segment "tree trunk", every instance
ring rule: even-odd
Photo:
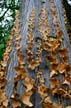
[[[63,11],[62,2],[61,0],[23,0],[22,3],[22,5],[20,9],[20,30],[21,38],[22,52],[25,53],[26,53],[24,49],[25,49],[26,43],[26,39],[28,30],[28,26],[29,18],[34,7],[36,10],[35,23],[34,21],[35,27],[33,32],[36,34],[37,37],[39,35],[38,30],[38,19],[40,16],[41,8],[43,8],[43,5],[46,9],[47,17],[49,26],[51,29],[51,33],[49,34],[53,37],[55,37],[56,28],[55,27],[53,23],[53,14],[51,10],[51,3],[53,3],[55,7],[57,14],[58,24],[59,22],[60,28],[63,32],[64,33],[62,39],[63,37],[63,44],[68,50],[69,63],[71,66],[71,47],[67,31],[65,26],[64,19]],[[18,61],[17,54],[15,46],[15,41],[13,38],[12,46],[12,50],[10,54],[10,59],[8,63],[7,70],[6,68],[7,76],[8,84],[5,89],[6,89],[6,93],[9,100],[13,92],[14,87],[14,83],[13,80],[16,74],[14,68],[16,65],[17,67]],[[40,96],[36,93],[35,93],[32,98],[32,101],[34,105],[35,106],[31,108],[42,108]],[[49,80],[48,82],[49,77],[49,73],[48,75],[46,67],[44,67],[45,73],[44,71],[43,76],[45,79],[45,85],[48,86],[49,84]],[[20,95],[22,93],[24,89],[22,84],[20,80],[18,84],[18,89],[17,91]],[[63,108],[65,108],[65,106],[69,105],[67,104],[71,105],[71,102],[70,104],[69,100],[65,99],[62,99],[61,103],[63,104]],[[36,73],[31,74],[33,73],[31,72],[30,71],[30,75],[34,78],[36,79]],[[59,104],[59,99],[54,97],[51,97],[53,101],[57,101]],[[38,85],[37,83],[37,79],[36,81],[36,86]]]

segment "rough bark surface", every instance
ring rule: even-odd
[[[37,32],[38,26],[38,17],[39,17],[42,6],[44,3],[45,8],[46,6],[47,13],[47,17],[49,24],[49,25],[51,28],[51,36],[54,36],[55,30],[55,28],[53,22],[52,13],[50,7],[50,1],[52,0],[23,0],[22,3],[22,5],[20,11],[20,24],[21,36],[22,36],[21,38],[22,52],[25,53],[24,49],[26,45],[26,39],[27,35],[28,25],[29,18],[33,8],[37,9],[36,10],[35,25],[34,33],[38,36],[40,34]],[[6,69],[7,73],[8,86],[7,84],[6,89],[7,97],[10,98],[11,94],[12,94],[14,85],[13,81],[15,74],[15,72],[13,68],[14,67],[17,65],[17,58],[15,46],[14,41],[16,40],[13,40],[12,48],[12,52],[10,54],[10,59],[8,63],[7,70]],[[55,5],[58,16],[58,20],[61,28],[64,33],[63,39],[63,43],[68,50],[68,54],[70,66],[71,64],[71,46],[69,40],[69,39],[65,25],[64,20],[63,13],[62,4],[61,0],[53,0],[54,4]],[[38,103],[40,103],[40,96],[36,93],[35,93],[32,100],[34,104],[34,108],[42,108],[42,105]],[[45,79],[45,85],[48,86],[49,86],[49,71],[47,74],[47,71],[45,67],[44,66],[45,73],[44,71],[43,76]],[[23,87],[21,83],[21,81],[19,81],[18,87],[18,91],[16,91],[20,94],[22,93],[24,88]],[[69,101],[65,99],[62,99],[62,101],[63,105],[64,103],[63,108],[65,108],[66,104],[69,104],[70,106],[71,102],[70,104]],[[30,74],[30,75],[35,78],[36,82],[36,87],[38,84],[38,83],[36,79],[36,75],[34,72],[33,75],[31,71]],[[53,102],[54,100],[58,102],[59,104],[59,98],[57,99],[52,97]],[[45,3],[42,2],[44,1]]]

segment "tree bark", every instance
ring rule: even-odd
[[[22,3],[22,5],[20,9],[20,28],[21,38],[22,52],[25,53],[25,49],[24,51],[26,44],[26,39],[28,30],[28,26],[29,18],[33,8],[37,9],[36,10],[35,23],[34,21],[35,27],[34,32],[38,37],[38,31],[37,33],[38,27],[38,20],[42,6],[44,5],[46,9],[47,13],[48,22],[51,29],[51,36],[54,36],[55,34],[55,30],[53,22],[52,13],[50,7],[50,0],[44,0],[46,1],[40,0],[23,0]],[[6,71],[7,71],[7,75],[8,85],[6,87],[6,91],[8,99],[10,99],[10,97],[13,92],[14,84],[13,80],[15,75],[15,72],[13,68],[17,65],[18,62],[17,57],[16,50],[14,42],[14,38],[13,40],[12,47],[12,52],[10,54],[10,61],[9,59],[8,65]],[[69,64],[71,64],[71,47],[69,39],[65,25],[64,20],[62,5],[62,4],[61,0],[53,0],[54,5],[55,5],[59,24],[60,24],[61,29],[63,32],[64,33],[63,38],[63,43],[64,45],[68,50]],[[38,103],[40,103],[40,97],[36,92],[33,97],[33,100],[32,100],[34,104],[34,107],[32,108],[42,108],[42,105]],[[47,70],[44,66],[45,73],[44,71],[43,76],[45,79],[45,85],[48,86],[49,84],[49,73],[47,73]],[[24,88],[23,87],[21,83],[21,82],[20,80],[19,84],[18,88],[19,87],[17,92],[20,94],[22,93]],[[66,100],[62,100],[63,105],[64,104],[67,104],[68,101]],[[31,72],[30,71],[30,75],[34,77],[36,77],[36,75],[34,72],[33,76]],[[55,101],[59,101],[58,99],[54,98],[52,98],[53,102],[55,99]],[[37,81],[36,82],[37,84]]]

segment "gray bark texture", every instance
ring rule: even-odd
[[[36,34],[37,37],[40,34],[37,32],[38,26],[38,19],[41,9],[43,5],[43,3],[46,8],[47,13],[47,17],[49,25],[51,28],[51,36],[54,36],[55,30],[55,28],[53,22],[52,13],[50,7],[50,2],[51,0],[23,0],[22,3],[22,5],[20,9],[20,29],[21,33],[20,31],[22,37],[21,38],[22,52],[25,53],[25,49],[24,51],[26,45],[26,41],[28,26],[29,18],[33,8],[37,9],[36,10],[35,23],[34,21],[35,25],[34,34]],[[17,66],[18,61],[17,58],[16,50],[14,42],[14,41],[13,39],[12,48],[12,52],[10,54],[10,59],[8,63],[7,70],[6,68],[7,74],[7,76],[8,84],[5,89],[6,89],[6,93],[9,100],[11,95],[13,92],[14,86],[13,79],[14,81],[15,71],[13,68],[16,66]],[[71,66],[71,46],[69,40],[69,39],[65,25],[64,20],[63,12],[62,1],[60,0],[52,0],[53,1],[56,8],[57,15],[59,23],[61,28],[64,33],[63,39],[63,43],[68,50],[69,63]],[[42,106],[40,102],[41,101],[40,96],[36,93],[35,93],[32,98],[33,99],[31,99],[34,104],[34,107],[31,108],[42,108]],[[48,73],[46,67],[43,66],[43,65],[42,63],[43,68],[43,76],[45,79],[45,85],[48,86],[49,86],[49,70]],[[65,108],[65,106],[70,105],[71,105],[71,100],[66,99],[62,99],[63,108]],[[17,92],[20,94],[22,93],[24,89],[22,84],[21,81],[19,81],[18,88]],[[38,85],[38,81],[36,79],[36,73],[34,73],[30,72],[30,75],[36,80],[35,83],[36,81],[36,86]],[[57,97],[52,97],[51,95],[52,100],[58,103],[59,103],[59,97],[55,98]]]

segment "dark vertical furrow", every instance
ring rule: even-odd
[[[39,32],[38,31],[38,18],[40,17],[40,13],[41,11],[42,5],[41,1],[35,0],[34,1],[34,3],[36,14],[34,21],[34,31],[33,29],[34,38],[40,36]],[[34,73],[35,77],[34,75],[35,79],[35,86],[36,90],[34,94],[34,104],[33,108],[41,108],[41,104],[39,104],[41,100],[40,101],[40,97],[38,93],[37,92],[38,81],[36,76],[38,68],[37,70],[36,68],[36,71]],[[34,43],[34,47],[35,46],[33,49],[34,54],[35,56],[36,50],[35,49],[36,45],[35,41]]]
[[[41,2],[37,0],[34,0],[35,7],[36,11],[36,15],[34,21],[34,30],[33,31],[34,37],[39,36],[38,29],[38,19],[40,14],[41,6]],[[34,94],[34,104],[33,108],[41,108],[40,104],[37,103],[40,103],[40,98],[37,92],[38,81],[36,77],[36,72],[37,74],[36,70],[34,73],[35,77],[35,86],[36,90]],[[35,53],[35,49],[33,49],[34,51],[34,55]],[[35,44],[35,43],[34,42],[34,44]]]

